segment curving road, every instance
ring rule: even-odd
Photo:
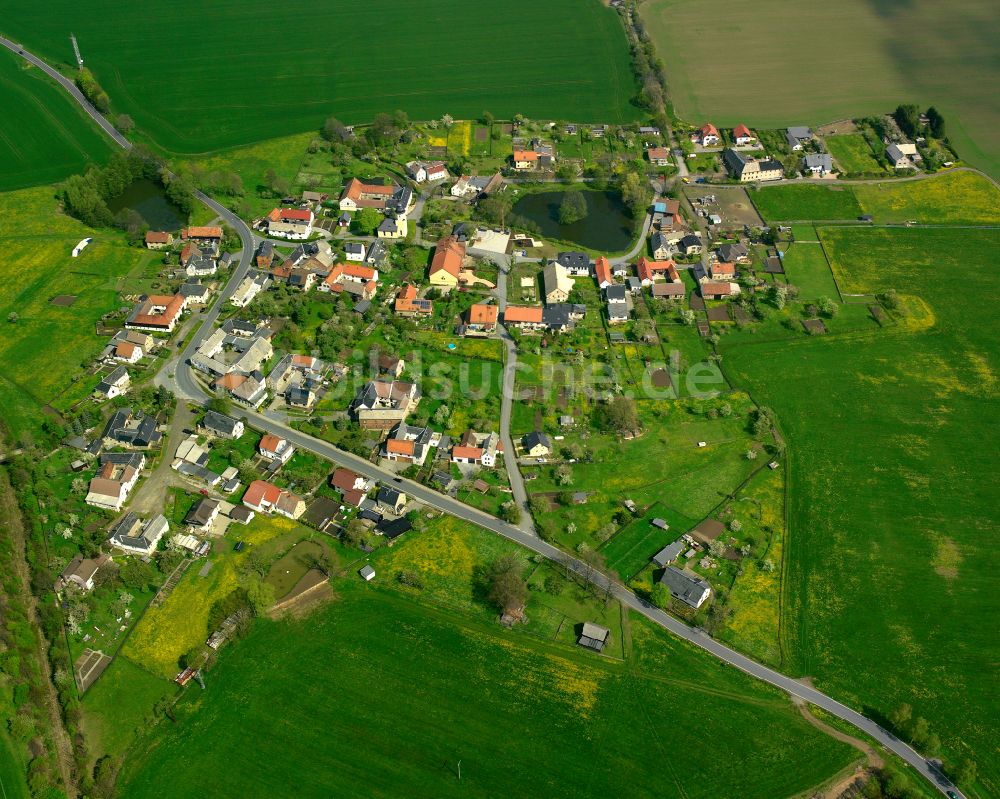
[[[400,478],[366,460],[292,428],[280,421],[253,411],[243,411],[252,426],[284,436],[296,446],[344,465],[367,477],[390,483],[395,482],[412,497],[507,538],[551,561],[559,564],[613,596],[624,605],[677,636],[757,679],[767,682],[792,696],[806,701],[853,725],[908,763],[943,794],[949,791],[963,799],[958,789],[915,750],[870,719],[816,689],[761,664],[714,640],[701,630],[689,626],[642,599],[625,587],[533,534],[417,483]],[[209,396],[185,362],[212,330],[222,307],[249,269],[255,248],[255,237],[243,220],[209,197],[199,192],[196,197],[236,230],[242,242],[241,256],[232,276],[181,355],[175,377],[178,393],[204,402]],[[72,95],[81,106],[114,141],[124,148],[132,146],[86,99],[71,81],[57,71],[10,40],[0,37],[0,43],[47,73]],[[508,380],[504,379],[504,394],[508,392]]]

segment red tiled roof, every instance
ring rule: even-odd
[[[729,277],[734,276],[736,271],[734,264],[726,262],[719,262],[714,264],[709,268],[713,276],[719,275]]]
[[[312,217],[311,211],[304,209],[294,209],[282,208],[279,213],[279,218],[283,220],[302,221],[308,222]]]
[[[642,256],[637,263],[637,270],[638,276],[642,281],[653,280],[655,272],[666,272],[670,280],[673,281],[679,277],[676,268],[675,264],[672,260],[660,261],[654,261]]]
[[[182,238],[194,238],[221,239],[223,234],[221,226],[191,226],[182,232]]]
[[[156,244],[169,244],[172,235],[168,232],[158,231],[148,231],[145,235],[145,240],[147,244],[153,243]]]
[[[699,132],[701,133],[702,138],[711,135],[718,136],[718,131],[714,125],[710,123],[707,123],[701,127]]]
[[[543,309],[540,307],[518,306],[508,305],[504,312],[504,318],[505,322],[516,323],[541,323],[543,318]]]
[[[389,453],[410,456],[414,455],[414,442],[410,441],[395,439],[389,439],[386,443],[386,451]]]
[[[124,341],[118,343],[116,347],[116,355],[123,358],[129,359],[133,357],[137,348],[137,345]]]
[[[281,445],[284,439],[272,434],[264,435],[259,444],[259,449],[264,452],[278,453],[280,449],[282,449]]]
[[[595,260],[595,273],[598,284],[605,282],[613,282],[612,277],[610,264],[605,256],[602,256]]]
[[[360,477],[350,470],[343,468],[337,468],[331,476],[330,481],[332,486],[343,491],[354,490],[355,481]]]
[[[473,460],[478,460],[482,458],[483,451],[480,447],[462,446],[455,446],[452,450],[452,458],[463,458]]]
[[[702,295],[712,295],[727,296],[731,294],[732,290],[729,283],[707,282],[700,285]]]
[[[127,323],[136,326],[169,327],[182,312],[184,304],[184,297],[179,294],[176,295],[151,295],[140,305],[140,312],[136,314]],[[165,309],[161,312],[153,312],[153,308],[159,306]]]
[[[459,242],[455,236],[448,236],[438,241],[429,271],[431,276],[441,271],[447,272],[455,277],[459,275],[466,252],[465,243]]]
[[[538,161],[539,155],[536,151],[514,150],[513,153],[513,159],[515,162],[528,161]]]
[[[260,480],[256,480],[251,483],[243,497],[243,503],[251,506],[260,507],[264,505],[272,505],[277,502],[281,495],[281,489],[274,485],[265,481]]]
[[[474,304],[469,308],[469,324],[484,324],[491,325],[496,324],[498,317],[498,305]]]
[[[670,152],[668,148],[664,147],[655,147],[647,149],[647,156],[651,161],[660,160],[668,160],[670,157]]]
[[[733,132],[734,138],[738,138],[745,137],[753,138],[752,134],[750,130],[747,126],[743,124],[739,124],[734,128]]]

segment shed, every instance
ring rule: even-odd
[[[375,569],[369,564],[367,564],[359,570],[359,574],[367,583],[374,579],[375,575]]]
[[[671,563],[675,562],[685,547],[683,540],[678,539],[665,547],[653,557],[653,561],[656,566],[662,568]]]
[[[661,518],[653,518],[650,523],[654,526],[661,529],[666,530],[670,528],[667,522]]]
[[[575,492],[572,496],[573,503],[579,505],[586,504],[588,496],[586,492]]]
[[[588,622],[584,622],[580,638],[578,640],[579,645],[601,652],[606,645],[610,634],[609,630],[598,625]]]

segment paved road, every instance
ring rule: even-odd
[[[300,448],[340,463],[370,478],[397,483],[412,497],[507,538],[574,572],[603,590],[607,590],[623,604],[679,637],[752,676],[823,709],[866,733],[912,766],[942,793],[951,789],[961,798],[961,793],[913,749],[871,720],[819,691],[763,665],[713,640],[700,630],[690,627],[648,603],[620,584],[532,534],[420,484],[401,478],[365,460],[254,411],[243,411],[252,426],[283,436]],[[176,380],[179,391],[194,399],[204,399],[206,394],[185,365],[187,358],[210,333],[223,306],[249,268],[255,248],[255,238],[247,225],[227,208],[198,191],[195,196],[236,230],[243,244],[240,260],[230,280],[204,318],[197,332],[182,354]],[[72,82],[36,57],[20,49],[15,43],[0,37],[0,43],[43,70],[67,90],[108,135],[124,148],[132,146],[86,100]]]

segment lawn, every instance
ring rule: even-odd
[[[1000,37],[1000,8],[988,0],[963,0],[949,5],[931,4],[908,5],[849,0],[834,5],[815,0],[790,6],[781,0],[770,0],[750,5],[734,0],[721,0],[707,17],[702,7],[680,0],[653,0],[640,4],[640,13],[666,64],[671,99],[678,114],[695,124],[711,121],[720,127],[742,123],[761,128],[806,124],[817,126],[829,121],[890,112],[902,101],[936,106],[947,118],[948,135],[963,158],[1000,177],[1000,100],[994,92],[984,96],[983,87],[1000,82],[1000,66],[994,44]],[[718,55],[721,42],[746,54],[754,53],[754,77],[759,86],[767,86],[768,102],[761,105],[752,94],[733,93],[731,60]],[[761,54],[757,45],[766,42]]]
[[[878,718],[905,701],[941,737],[946,755],[955,762],[969,756],[979,764],[980,784],[973,797],[1000,794],[1000,758],[994,745],[996,701],[992,686],[1000,649],[992,620],[1000,613],[1000,594],[995,590],[997,482],[980,478],[997,472],[998,434],[989,420],[997,413],[997,342],[1000,320],[994,303],[969,299],[994,296],[992,263],[1000,243],[1000,232],[987,230],[821,228],[821,237],[844,293],[875,292],[891,288],[925,302],[926,319],[870,333],[754,343],[751,337],[722,339],[729,377],[775,411],[789,448],[789,501],[783,625],[788,669],[812,677],[821,688]]]
[[[872,152],[871,148],[863,135],[859,133],[826,136],[824,140],[829,151],[843,172],[850,173],[867,173],[884,171]]]
[[[748,193],[750,198],[765,221],[772,222],[812,220],[826,221],[856,220],[862,211],[851,187],[828,186],[809,183],[769,185]]]
[[[925,180],[901,183],[884,183],[857,185],[853,190],[864,212],[872,215],[876,223],[915,221],[937,225],[950,223],[959,224],[1000,225],[1000,189],[984,177],[967,171],[953,171],[941,173]]]
[[[797,242],[792,244],[784,254],[783,265],[788,283],[797,286],[800,290],[800,298],[804,300],[816,300],[824,296],[839,300],[839,293],[832,273],[821,246],[817,243],[809,242]]]
[[[21,754],[19,752],[21,746],[10,738],[6,730],[0,732],[0,793],[6,799],[27,799],[30,795],[25,779],[25,772]]]
[[[224,653],[207,692],[190,689],[175,710],[178,720],[139,742],[125,766],[120,795],[127,798],[189,796],[203,789],[207,773],[217,794],[303,798],[362,793],[369,796],[607,796],[628,783],[632,795],[703,797],[789,795],[809,789],[853,760],[852,750],[809,727],[783,696],[733,670],[722,667],[643,622],[632,622],[637,672],[573,647],[504,632],[496,623],[436,609],[388,589],[362,584],[353,576],[335,586],[340,599],[301,621],[261,621],[240,645]],[[696,705],[701,736],[689,736],[690,703]],[[727,757],[740,768],[718,768],[719,746],[724,740]],[[684,749],[684,768],[669,767],[670,753]]]
[[[0,48],[0,108],[4,108],[4,125],[0,133],[0,191],[56,182],[83,170],[88,163],[103,161],[110,152],[111,146],[107,139],[70,98],[38,69],[27,65],[24,60],[5,48]]]
[[[120,306],[116,281],[150,258],[146,250],[128,247],[119,233],[108,231],[97,232],[59,213],[50,188],[35,188],[0,195],[0,246],[4,253],[4,280],[0,288],[0,306],[3,310],[4,335],[0,341],[0,404],[5,409],[3,423],[18,433],[34,431],[39,421],[39,410],[49,404],[61,409],[88,394],[99,381],[99,377],[83,374],[80,367],[98,354],[108,339],[96,335],[94,325],[103,314]],[[75,259],[71,257],[72,248],[85,236],[94,236],[94,241]],[[74,295],[77,299],[68,307],[50,303],[56,295]],[[11,313],[16,314],[16,322],[8,321]]]
[[[318,128],[327,116],[337,116],[347,123],[367,122],[379,113],[402,109],[416,119],[436,119],[447,113],[458,119],[475,119],[487,109],[502,119],[520,113],[529,117],[617,123],[638,119],[638,109],[630,103],[638,90],[632,72],[626,38],[616,12],[597,0],[554,0],[541,6],[524,0],[507,3],[499,16],[491,4],[468,4],[453,0],[398,0],[392,6],[325,4],[310,8],[309,14],[275,14],[273,6],[260,0],[219,2],[208,15],[195,0],[139,6],[104,3],[83,7],[69,0],[58,0],[54,6],[18,8],[18,14],[5,14],[6,33],[63,66],[72,58],[66,32],[75,31],[88,66],[110,95],[115,110],[131,114],[142,133],[166,150],[181,153],[202,153]],[[429,32],[457,26],[477,39],[475,48],[444,46]],[[247,46],[266,30],[268,47]],[[191,35],[190,20],[197,19],[197,35]]]
[[[649,563],[653,555],[696,525],[699,520],[687,518],[678,512],[659,503],[655,503],[643,516],[622,529],[601,548],[601,553],[606,559],[608,569],[617,573],[623,581],[627,581]],[[665,530],[651,524],[653,518],[660,518],[667,522],[669,528]]]

